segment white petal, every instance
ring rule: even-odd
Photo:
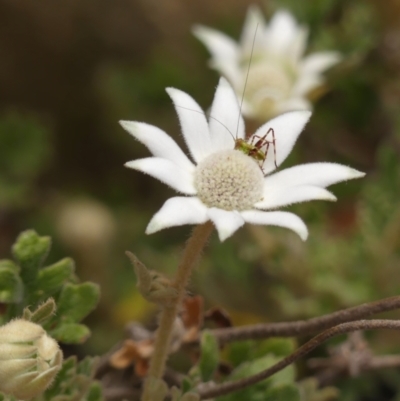
[[[203,26],[199,25],[195,25],[192,31],[195,36],[205,45],[211,54],[213,58],[223,60],[227,63],[237,62],[238,58],[238,47],[235,41],[223,33],[219,31]]]
[[[214,150],[218,150],[233,149],[234,147],[236,138],[244,138],[245,134],[244,123],[240,110],[237,98],[232,88],[224,78],[220,78],[219,84],[216,91],[210,113],[209,120],[210,133],[212,145]]]
[[[280,114],[285,113],[291,111],[306,110],[310,110],[312,109],[312,105],[307,99],[300,97],[296,98],[290,98],[277,104],[276,106],[277,114]]]
[[[341,55],[337,52],[318,52],[320,53],[315,53],[308,56],[304,58],[300,66],[300,74],[319,74],[334,65],[338,63],[341,59]]]
[[[167,200],[158,212],[153,216],[146,229],[146,234],[152,234],[165,228],[190,224],[200,224],[204,223],[208,220],[207,213],[207,209],[198,198],[193,197],[189,198],[185,197],[175,197]]]
[[[314,186],[298,186],[289,188],[274,190],[273,188],[265,187],[264,194],[264,199],[253,206],[259,209],[271,209],[297,203],[315,200],[320,200],[335,201],[336,197],[326,189]]]
[[[320,76],[320,75],[306,74],[301,75],[294,85],[292,91],[292,95],[297,97],[306,95],[312,90],[321,86],[324,81],[323,77]]]
[[[121,126],[133,136],[147,147],[154,156],[170,160],[181,168],[190,172],[194,170],[194,166],[192,163],[172,138],[159,128],[145,123],[130,121],[120,121]]]
[[[269,49],[275,52],[280,54],[287,53],[291,44],[295,41],[300,29],[292,15],[286,11],[277,11],[272,18],[269,25],[268,37],[268,41]]]
[[[266,25],[266,23],[262,13],[259,7],[255,5],[251,5],[247,11],[246,18],[244,23],[240,40],[240,44],[244,57],[250,57],[251,52],[254,44],[255,52],[259,47],[263,46],[264,39],[263,35]]]
[[[308,235],[308,231],[306,226],[302,220],[296,215],[292,213],[279,211],[273,212],[268,212],[256,211],[250,210],[252,211],[245,211],[241,212],[242,216],[247,223],[259,225],[271,225],[275,226],[284,227],[292,230],[298,234],[303,241],[307,240]]]
[[[243,73],[240,69],[238,64],[234,63],[230,63],[215,61],[209,63],[210,67],[216,70],[229,81],[235,91],[238,98],[240,97],[242,92],[240,88],[243,88]]]
[[[212,152],[212,148],[210,140],[209,130],[207,121],[203,111],[193,98],[184,92],[174,88],[167,88],[166,90],[173,101],[175,107],[179,118],[183,135],[191,154],[196,162],[199,162]]]
[[[297,33],[294,38],[289,47],[287,55],[292,61],[294,65],[298,65],[298,64],[302,58],[305,51],[307,45],[308,31],[307,27],[299,26]]]
[[[276,168],[275,161],[278,166],[284,161],[291,151],[299,135],[308,121],[311,115],[311,111],[293,111],[281,115],[271,120],[259,128],[254,134],[253,143],[265,136],[270,129],[273,129],[275,140],[275,146],[272,144],[273,138],[271,131],[265,139],[270,142],[270,144],[263,167],[264,174],[266,174],[272,171]],[[262,148],[265,152],[266,147]],[[249,139],[252,140],[253,136]]]
[[[193,183],[193,174],[182,169],[169,160],[153,157],[151,158],[145,158],[132,161],[125,164],[126,167],[134,169],[150,175],[155,178],[168,185],[179,192],[189,195],[196,195],[196,190]]]
[[[220,241],[222,242],[229,237],[239,228],[244,224],[244,220],[238,211],[228,211],[216,208],[212,208],[208,210],[208,216],[213,222],[217,229]]]
[[[264,179],[264,197],[268,197],[268,188],[275,190],[307,185],[305,186],[316,186],[324,188],[330,185],[344,181],[363,177],[365,174],[347,166],[334,163],[310,163],[289,168],[278,172]]]

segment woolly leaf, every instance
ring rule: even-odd
[[[96,306],[98,302],[100,294],[99,286],[90,282],[79,284],[66,284],[63,288],[57,303],[58,307],[58,316],[62,317],[62,320],[70,322],[79,322],[91,312]]]
[[[52,337],[56,339],[57,341],[68,344],[75,344],[82,343],[89,337],[91,333],[87,326],[81,324],[73,323],[64,323],[59,325],[56,329],[50,331]]]
[[[199,366],[201,377],[204,382],[209,381],[212,377],[215,371],[218,366],[219,360],[219,347],[218,342],[215,337],[212,333],[206,330],[202,332],[201,343],[201,354],[199,362]]]
[[[23,297],[23,284],[20,278],[19,273],[19,268],[12,261],[4,260],[0,262],[0,303],[17,303],[21,301]]]
[[[39,269],[47,256],[51,246],[51,238],[45,236],[41,237],[33,230],[28,230],[21,233],[18,237],[15,244],[13,245],[12,250],[14,256],[21,268],[21,277],[26,286],[31,286],[36,281]]]

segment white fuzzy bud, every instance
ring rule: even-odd
[[[51,383],[62,366],[62,353],[57,342],[47,335],[46,331],[39,325],[23,319],[18,319],[12,321],[5,325],[0,327],[0,391],[22,400],[28,400],[44,392]]]

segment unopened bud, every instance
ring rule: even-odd
[[[127,251],[126,254],[132,262],[138,282],[137,283],[138,288],[143,297],[149,301],[164,307],[167,307],[176,300],[178,293],[176,288],[174,288],[170,280],[161,274],[155,271],[147,269],[147,267],[133,254]]]
[[[44,392],[51,383],[62,366],[62,353],[56,341],[47,335],[46,331],[39,325],[22,319],[17,319],[12,321],[5,325],[0,327],[0,391],[22,400],[30,399]]]

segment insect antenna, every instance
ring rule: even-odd
[[[252,43],[252,47],[251,50],[249,63],[246,75],[245,82],[241,99],[239,111],[238,118],[237,122],[236,135],[233,135],[233,134],[226,125],[211,115],[208,115],[209,119],[213,119],[226,129],[228,133],[232,136],[233,140],[236,142],[238,135],[239,125],[241,113],[243,105],[245,92],[249,75],[251,64],[252,59],[254,50],[255,42],[256,37],[259,24],[257,23]],[[200,114],[202,114],[202,112],[182,106],[178,105],[175,106],[177,107],[194,112],[196,112]]]
[[[222,127],[223,126],[232,137],[235,141],[235,137],[234,136],[227,126],[216,118],[210,115],[210,116],[207,117],[210,119],[212,119],[219,123]],[[201,114],[204,114],[200,111],[196,110],[182,106],[178,105],[175,106],[184,109]]]
[[[237,121],[236,138],[238,137],[239,124],[243,105],[245,93],[247,86],[248,79],[252,60],[254,51],[255,41],[259,24],[260,23],[257,23],[253,39],[252,45],[249,62],[248,66],[242,95],[240,105],[238,119]]]

